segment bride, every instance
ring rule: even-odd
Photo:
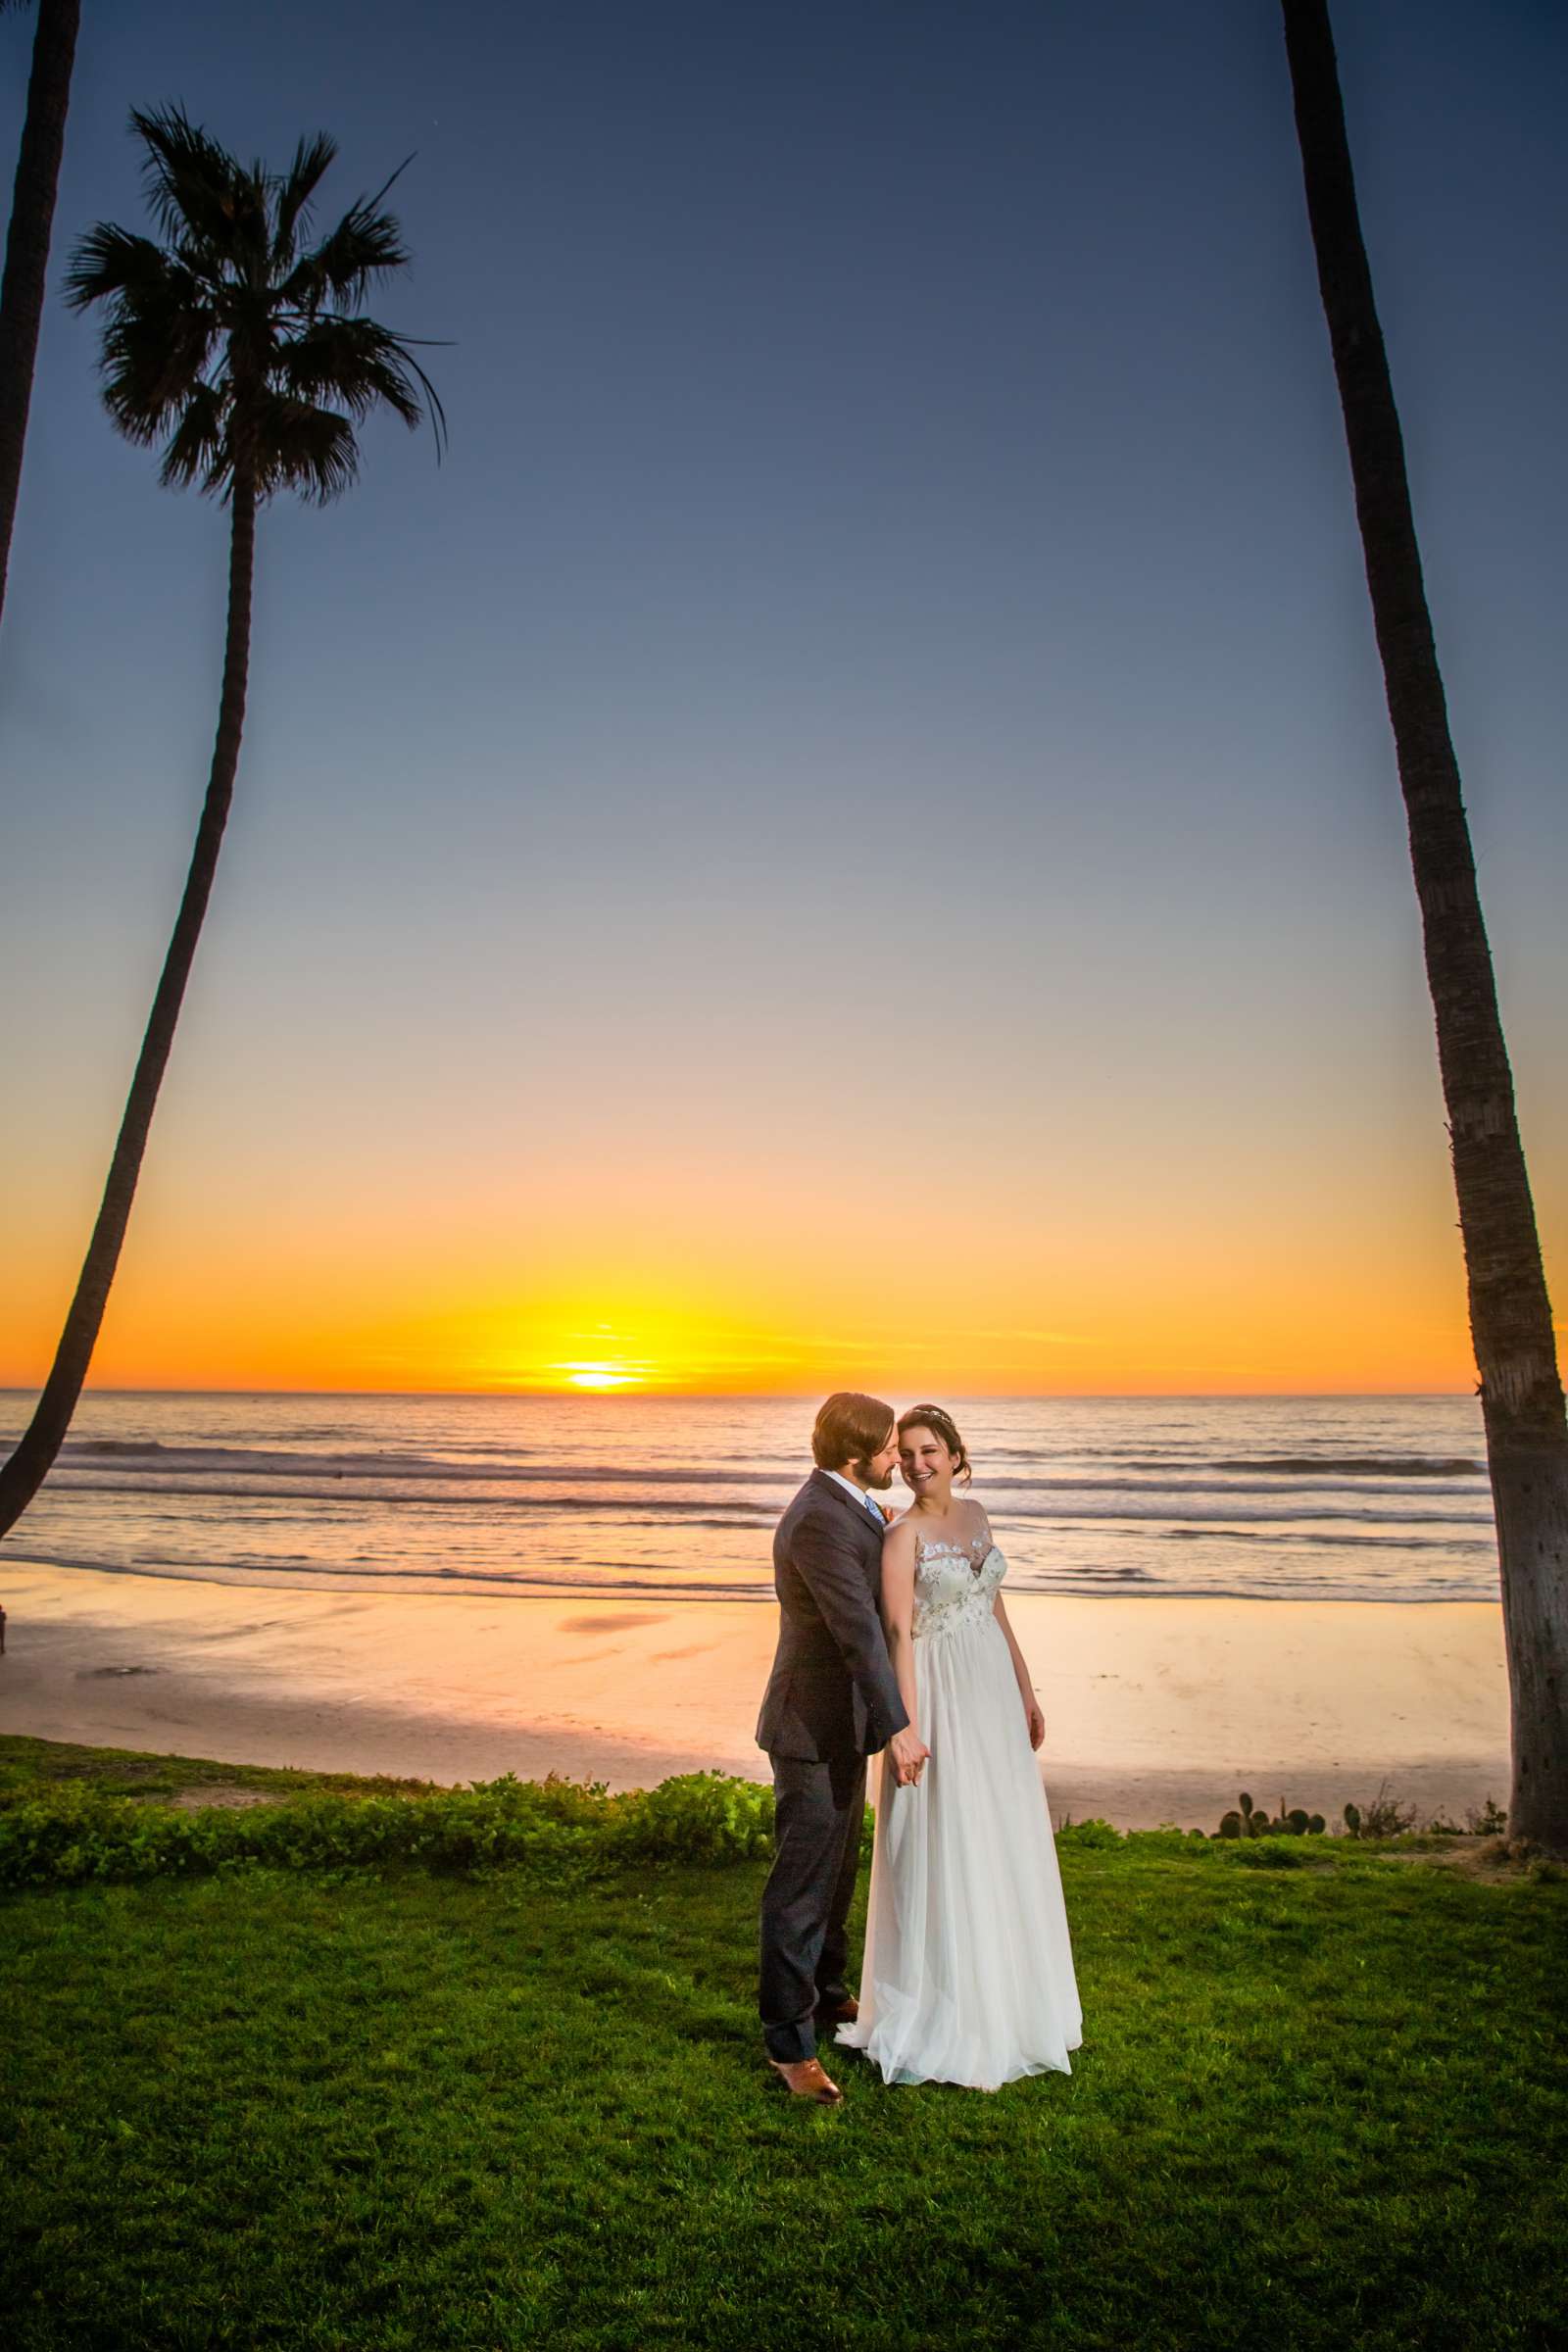
[[[857,2020],[838,2029],[838,2042],[865,2050],[888,2082],[947,2082],[990,2089],[1024,2074],[1071,2070],[1067,2052],[1080,2046],[1082,2021],[1057,1859],[1047,1802],[1034,1757],[1046,1728],[1000,1593],[1006,1567],[979,1503],[953,1492],[971,1472],[963,1442],[946,1410],[923,1403],[898,1420],[902,1473],[915,1499],[884,1539],[881,1604],[890,1653],[908,1719],[931,1751],[916,1780],[901,1787],[883,1764],[877,1800],[865,1949]]]

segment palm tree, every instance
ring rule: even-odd
[[[445,414],[408,340],[356,311],[370,283],[408,264],[398,223],[375,197],[358,200],[322,239],[306,243],[312,199],[336,151],[325,134],[302,141],[286,174],[241,166],[177,109],[130,118],[145,146],[146,192],[164,243],[102,223],[80,240],[68,272],[68,299],[77,309],[103,304],[103,395],[113,422],[134,443],[164,444],[161,481],[220,496],[231,515],[227,624],[218,727],[210,778],[180,907],[147,1025],[93,1234],[52,1368],[29,1425],[0,1474],[0,1537],[27,1507],[58,1452],[85,1379],[127,1223],[148,1133],[210,894],[236,774],[245,704],[257,510],[284,489],[324,505],[354,483],[360,460],[354,425],[382,407],[414,429],[428,413],[440,454]]]
[[[47,264],[80,13],[80,0],[41,0],[0,291],[0,612],[3,608],[38,337],[44,302]],[[25,6],[25,0],[0,0],[0,13]]]
[[[1282,0],[1310,226],[1344,416],[1368,584],[1406,811],[1448,1126],[1497,1534],[1514,1736],[1509,1834],[1568,1854],[1568,1432],[1551,1315],[1462,794],[1424,587],[1398,420],[1360,226],[1326,0]]]

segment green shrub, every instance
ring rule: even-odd
[[[682,1776],[655,1789],[611,1796],[602,1785],[564,1781],[521,1782],[513,1777],[420,1795],[364,1797],[313,1790],[243,1810],[212,1807],[190,1812],[107,1794],[91,1784],[66,1782],[0,1811],[0,1886],[144,1879],[250,1867],[297,1871],[405,1863],[470,1874],[536,1864],[583,1871],[637,1857],[680,1856],[713,1862],[744,1860],[769,1849],[773,1800],[770,1789],[713,1773]]]
[[[619,1850],[639,1856],[664,1854],[695,1860],[725,1861],[746,1859],[771,1851],[774,1796],[770,1788],[711,1771],[675,1776],[653,1788],[611,1800],[612,1842]]]
[[[511,1774],[456,1788],[307,1788],[253,1806],[183,1809],[113,1791],[100,1778],[33,1783],[25,1794],[0,1799],[0,1887],[191,1877],[245,1870],[323,1875],[404,1866],[483,1878],[497,1872],[528,1872],[536,1882],[565,1885],[646,1860],[724,1865],[768,1856],[772,1846],[773,1797],[769,1787],[713,1771],[679,1775],[653,1788],[611,1794],[605,1785],[557,1778],[527,1783]],[[1102,1817],[1063,1821],[1055,1839],[1062,1849],[1122,1851],[1132,1859],[1189,1852],[1269,1869],[1301,1865],[1304,1845],[1324,1831],[1323,1817],[1297,1809],[1273,1821],[1244,1793],[1239,1811],[1226,1812],[1214,1837],[1173,1825],[1123,1833]],[[1395,1834],[1410,1825],[1380,1790],[1373,1808],[1345,1808],[1351,1838]],[[871,1848],[873,1815],[863,1815],[862,1855]]]
[[[1069,1816],[1055,1835],[1057,1844],[1092,1849],[1118,1846],[1122,1841],[1121,1834],[1109,1822],[1098,1817],[1090,1817],[1081,1822],[1072,1823]]]

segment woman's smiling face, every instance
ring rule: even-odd
[[[920,1424],[912,1424],[901,1434],[900,1466],[905,1483],[917,1497],[944,1500],[951,1492],[954,1472],[954,1459],[943,1441],[934,1431]]]

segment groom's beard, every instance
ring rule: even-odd
[[[861,1482],[868,1490],[879,1491],[886,1491],[891,1488],[894,1478],[894,1471],[891,1467],[884,1473],[879,1476],[866,1462],[856,1465]]]

